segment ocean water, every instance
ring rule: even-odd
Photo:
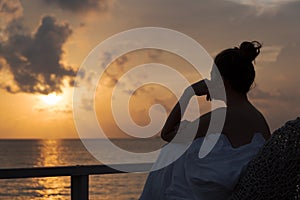
[[[80,140],[65,140],[0,140],[0,168],[17,168],[32,167],[55,166],[90,165],[102,164],[92,156],[84,147]],[[5,179],[0,180],[0,200],[44,200],[48,199],[55,200],[66,200],[70,199],[70,177],[51,177],[47,178]],[[148,173],[129,173],[127,174],[97,175],[90,176],[89,185],[89,195],[90,199],[121,200],[137,199],[141,192]],[[160,148],[163,144],[160,139],[137,140],[121,139],[113,140],[116,145],[125,150],[135,152],[148,152]]]

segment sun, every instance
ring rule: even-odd
[[[62,99],[62,96],[60,96],[54,93],[46,95],[44,95],[39,98],[45,103],[49,105],[55,105],[59,103]]]

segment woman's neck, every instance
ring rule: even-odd
[[[226,103],[227,107],[232,107],[240,105],[246,104],[250,103],[249,102],[246,92],[245,94],[236,92],[237,91],[228,90],[230,91],[226,91]]]

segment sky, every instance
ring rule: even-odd
[[[298,116],[300,112],[299,102],[300,98],[299,82],[300,66],[299,56],[300,48],[300,27],[298,21],[300,17],[300,0],[280,0],[201,0],[121,0],[0,0],[0,118],[0,138],[78,138],[78,133],[75,127],[72,104],[77,71],[92,49],[100,43],[113,35],[133,28],[144,27],[163,27],[181,32],[189,36],[201,44],[212,57],[222,50],[236,46],[246,40],[256,40],[263,43],[262,52],[256,60],[256,78],[254,87],[249,94],[249,98],[264,115],[272,131],[282,126],[285,122]],[[90,110],[94,107],[99,122],[109,137],[126,137],[114,120],[111,108],[112,92],[122,75],[136,66],[146,63],[160,63],[171,66],[186,76],[191,83],[202,78],[191,70],[190,64],[179,56],[159,50],[148,49],[129,53],[119,58],[112,63],[97,83],[98,87],[95,96],[95,104],[89,99],[81,98],[83,109]],[[149,111],[151,105],[160,103],[168,113],[176,101],[173,92],[159,85],[152,84],[139,88],[130,99],[129,106],[132,120],[143,127],[150,122]],[[124,95],[129,93],[133,85],[147,76],[146,70],[137,80],[128,79],[123,86]],[[168,79],[176,84],[175,80],[165,74],[156,75]],[[201,98],[204,111],[209,107]],[[91,74],[79,74],[88,79]]]

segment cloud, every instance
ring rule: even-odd
[[[50,106],[44,107],[40,106],[34,107],[34,110],[38,112],[50,112],[55,113],[72,114],[73,112],[71,107],[67,105],[63,105],[65,106],[59,106],[61,107],[56,106],[48,107]]]
[[[23,12],[23,9],[21,4],[19,0],[0,0],[0,11],[1,21],[3,20],[8,21],[6,20],[11,20],[19,17],[22,16]]]
[[[263,46],[261,55],[260,55],[258,59],[263,62],[276,62],[278,58],[278,56],[279,56],[282,49],[282,47],[278,46]]]
[[[277,91],[277,93],[272,93],[268,91],[262,89],[258,87],[256,87],[249,91],[249,97],[256,100],[268,100],[276,98],[280,98],[281,94],[280,95]]]
[[[294,118],[298,116],[300,111],[298,104],[299,104],[300,94],[297,90],[293,92],[287,90],[277,89],[274,91],[258,88],[260,87],[255,87],[250,92],[249,96],[251,100],[253,100],[254,104],[262,111],[268,120],[271,130],[274,130],[281,126],[284,122],[290,119]]]
[[[62,9],[67,10],[78,13],[82,13],[93,10],[97,10],[106,11],[110,5],[112,1],[110,0],[43,0],[48,4],[54,4]]]
[[[296,1],[294,0],[263,0],[259,1],[251,0],[242,0],[244,1],[238,0],[228,0],[230,1],[238,3],[245,5],[251,6],[255,8],[257,8],[256,9],[258,13],[256,14],[262,14],[266,12],[271,13],[277,12],[278,8],[283,5],[289,3]]]
[[[300,92],[297,90],[293,92],[287,90],[277,89],[270,90],[264,89],[259,88],[261,87],[254,87],[249,93],[249,97],[253,100],[257,102],[258,101],[263,102],[266,104],[271,104],[271,102],[281,102],[287,104],[293,105],[293,106],[297,107],[300,97]]]
[[[91,111],[94,109],[93,99],[86,98],[82,98],[81,101],[81,105],[84,110]]]
[[[125,55],[122,56],[114,60],[112,64],[106,68],[106,66],[103,66],[101,67],[105,69],[103,76],[101,77],[103,85],[104,85],[108,87],[114,87],[118,82],[118,81],[122,75],[126,72],[125,67],[127,63],[128,61],[129,63],[129,58]],[[112,57],[113,56],[108,53],[106,53],[103,57],[102,59],[105,60],[105,64],[110,62]],[[120,83],[119,87],[121,85]]]
[[[158,84],[153,83],[149,83],[140,87],[134,91],[127,90],[122,92],[127,92],[128,94],[132,94],[132,97],[136,98],[141,102],[140,105],[146,106],[141,108],[145,111],[147,111],[146,107],[147,108],[150,105],[158,104],[163,106],[166,110],[168,112],[170,112],[173,107],[175,102],[176,102],[176,97],[173,93],[163,86]]]
[[[7,40],[0,43],[0,55],[6,62],[14,79],[15,87],[8,85],[4,86],[8,92],[15,93],[19,92],[48,94],[54,92],[58,93],[62,92],[63,80],[66,78],[73,79],[76,73],[70,66],[65,66],[61,61],[64,53],[63,46],[72,33],[72,30],[67,23],[59,23],[54,16],[44,16],[42,19],[40,24],[35,33],[32,34],[27,32],[21,21],[17,19],[9,23],[6,29]]]
[[[4,31],[8,23],[12,22],[11,21],[16,19],[22,16],[23,14],[23,9],[21,3],[18,1],[20,0],[0,0],[0,41],[1,43],[4,39],[5,41],[5,35]]]

